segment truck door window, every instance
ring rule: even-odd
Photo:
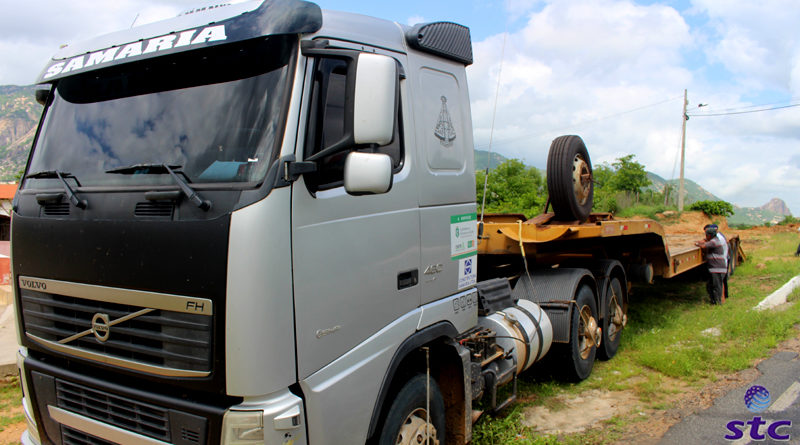
[[[347,63],[343,60],[328,58],[320,58],[317,62],[314,75],[311,105],[305,151],[305,157],[315,154],[343,137],[345,130],[344,116],[345,106],[345,88],[347,80]],[[310,191],[324,190],[342,186],[345,160],[349,151],[345,151],[325,157],[319,160],[316,174],[305,175],[305,181]],[[402,167],[403,158],[401,114],[398,110],[395,126],[395,136],[392,142],[384,146],[354,147],[357,151],[389,154],[392,159],[394,171],[398,172]]]

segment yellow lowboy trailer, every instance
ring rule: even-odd
[[[480,237],[478,241],[478,252],[484,260],[491,260],[490,255],[506,255],[517,256],[524,254],[530,265],[551,266],[577,260],[614,258],[627,265],[631,275],[650,282],[654,276],[670,278],[706,263],[701,249],[692,243],[700,237],[701,230],[698,226],[698,236],[669,235],[658,222],[648,219],[614,219],[610,213],[592,213],[585,223],[556,221],[552,212],[529,219],[517,214],[497,214],[485,215]],[[731,269],[746,258],[737,235],[731,235],[728,240],[731,251]]]

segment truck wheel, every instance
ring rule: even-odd
[[[583,222],[587,220],[591,212],[593,201],[593,182],[591,162],[583,140],[579,136],[572,135],[568,136],[561,136],[553,140],[549,152],[547,164],[547,184],[551,203],[557,220],[568,221],[576,220]]]
[[[597,350],[594,339],[599,335],[597,323],[597,310],[594,293],[589,286],[583,285],[577,293],[575,301],[576,305],[573,309],[570,324],[570,336],[569,343],[559,345],[559,356],[556,360],[561,372],[556,375],[567,381],[578,382],[584,380],[591,374]]]
[[[602,322],[602,339],[601,346],[598,350],[598,357],[602,360],[609,360],[615,356],[619,346],[623,329],[626,322],[626,317],[627,305],[625,301],[621,283],[619,279],[615,277],[611,279],[608,288],[608,294],[604,296],[603,301],[606,306],[606,315]]]
[[[426,405],[426,375],[418,374],[413,377],[402,387],[392,403],[385,420],[379,438],[378,445],[417,445],[426,443],[426,431],[432,445],[445,445],[445,409],[443,397],[434,379],[430,378],[430,416],[429,423],[426,423],[427,416]]]

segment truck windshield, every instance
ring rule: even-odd
[[[112,170],[138,164],[178,165],[187,180],[197,185],[228,183],[253,186],[263,179],[269,166],[279,150],[285,118],[292,58],[297,36],[272,36],[235,44],[225,45],[126,64],[62,79],[56,84],[52,105],[48,110],[27,171],[66,171],[79,178],[81,187],[114,187],[175,185],[169,175],[107,173]],[[61,187],[52,177],[32,177],[25,181],[25,187],[38,188]]]

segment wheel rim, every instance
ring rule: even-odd
[[[432,423],[426,422],[427,414],[426,410],[422,408],[418,408],[409,414],[406,418],[398,433],[397,439],[395,443],[398,445],[439,445],[436,429]]]
[[[579,351],[581,359],[585,360],[589,358],[592,348],[599,344],[598,333],[599,329],[596,321],[592,315],[591,308],[587,305],[583,305],[580,310],[580,313],[578,331],[580,337],[579,342]]]
[[[612,292],[609,303],[608,309],[609,313],[608,315],[610,321],[608,325],[608,339],[613,342],[624,327],[624,315],[622,307],[619,304],[618,297],[612,288]]]
[[[591,189],[591,181],[592,183],[591,171],[589,165],[581,155],[576,155],[573,160],[573,185],[574,193],[577,203],[582,206],[587,202]]]

